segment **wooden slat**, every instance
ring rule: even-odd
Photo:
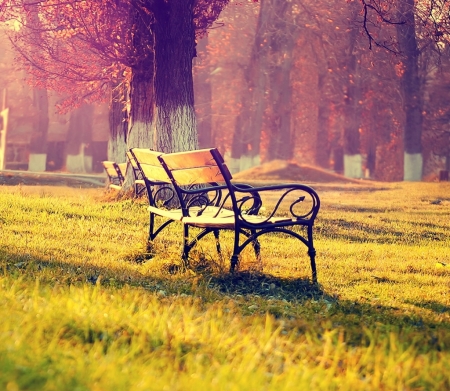
[[[143,172],[143,174],[149,181],[154,181],[171,182],[165,171],[162,167],[160,162],[157,157],[163,154],[160,152],[153,151],[149,149],[134,148],[130,151],[139,164]]]
[[[126,175],[127,163],[119,163],[118,166],[120,170],[120,171],[124,177]]]
[[[165,217],[176,221],[181,221],[183,216],[182,211],[181,209],[168,210],[159,208],[154,206],[149,206],[148,209],[150,212],[154,213],[159,216]]]
[[[160,166],[156,166],[150,165],[144,163],[140,163],[143,173],[146,178],[151,181],[158,181],[170,183],[170,180],[167,174],[164,169]]]
[[[141,165],[145,163],[146,164],[160,167],[160,161],[159,163],[158,157],[163,153],[159,152],[153,151],[149,149],[135,148],[134,147],[131,151],[137,160]]]
[[[197,216],[183,217],[181,222],[191,225],[199,227],[208,228],[223,228],[234,229],[235,225],[235,220],[234,216],[231,216],[224,211],[216,217],[206,214],[201,216],[195,217]],[[274,217],[266,221],[266,217],[260,216],[247,215],[241,218],[250,224],[255,224],[255,228],[259,224],[263,224],[266,226],[269,224],[283,223],[292,221],[292,219],[288,217]]]
[[[116,171],[115,168],[107,167],[109,168],[105,168],[106,172],[107,172],[108,176],[112,177],[116,177],[118,176]]]
[[[166,154],[162,155],[164,160],[170,170],[176,170],[180,169],[189,168],[209,166],[216,166],[217,163],[211,153],[211,149],[204,149],[200,150]]]
[[[109,161],[102,161],[102,164],[105,169],[105,170],[109,170],[111,169],[115,170],[114,165],[116,163]]]
[[[185,185],[202,184],[214,182],[224,182],[224,179],[222,175],[217,166],[208,166],[204,167],[199,167],[187,169],[173,170],[172,174],[177,184],[181,186]]]
[[[136,161],[134,157],[129,150],[128,152],[127,150],[126,154],[129,161],[133,168],[136,169],[138,168]]]
[[[218,217],[200,216],[198,217],[183,217],[182,222],[186,224],[202,228],[211,228],[234,229],[235,225],[235,220],[234,216]]]

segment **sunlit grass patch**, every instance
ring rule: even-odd
[[[228,274],[232,242],[231,233],[221,233],[222,258],[218,255],[213,235],[203,238],[192,250],[188,269],[181,262],[181,225],[174,222],[150,247],[147,242],[148,213],[143,200],[109,199],[101,191],[0,188],[0,389],[13,390],[32,389],[123,390],[187,390],[200,388],[223,390],[361,389],[368,390],[450,390],[450,228],[448,220],[450,209],[450,184],[384,184],[382,190],[362,190],[357,187],[319,191],[322,202],[315,236],[319,285],[311,285],[309,259],[304,245],[294,238],[278,234],[261,236],[261,262],[257,261],[250,245],[242,255],[237,274]]]

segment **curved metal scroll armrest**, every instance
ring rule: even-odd
[[[157,206],[158,202],[161,206],[166,207],[170,205],[175,196],[175,192],[173,188],[168,184],[164,182],[160,182],[157,186],[158,187],[154,187],[151,195],[153,203]]]
[[[207,184],[203,185],[198,185],[198,184],[185,187],[180,187],[181,192],[185,195],[183,198],[185,202],[194,197],[194,198],[202,194],[208,200],[208,205],[219,205],[223,195],[221,191],[227,188],[225,185],[221,185],[215,182]]]
[[[243,183],[233,183],[235,193],[239,192],[240,193],[246,193],[251,195],[245,196],[237,200],[240,206],[240,210],[245,211],[245,214],[250,215],[257,215],[262,207],[262,200],[260,195],[258,191],[251,185]],[[253,202],[250,205],[249,202]]]
[[[300,184],[289,183],[287,184],[274,185],[259,187],[255,187],[251,188],[251,191],[257,193],[261,202],[260,193],[280,190],[284,192],[278,199],[270,214],[260,224],[268,223],[271,218],[275,217],[282,203],[287,200],[287,196],[294,192],[300,191],[302,193],[299,197],[295,194],[296,199],[287,201],[290,202],[288,210],[293,221],[294,220],[313,221],[318,213],[320,206],[320,199],[315,190],[308,186]],[[245,216],[249,214],[246,209],[245,206],[251,197],[244,197],[239,200],[238,199],[239,215],[242,220],[246,221]],[[296,207],[305,202],[308,198],[312,205],[305,208],[307,209],[299,214],[296,210]],[[235,187],[234,191],[241,191],[239,187]]]
[[[198,184],[182,187],[178,187],[182,195],[182,208],[184,209],[184,213],[189,215],[193,212],[189,209],[195,207],[195,215],[200,216],[208,207],[213,206],[220,208],[221,203],[223,196],[222,191],[228,187],[214,182],[213,183],[203,184]]]

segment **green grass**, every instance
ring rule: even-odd
[[[181,228],[174,224],[149,250],[146,246],[148,217],[145,202],[129,200],[110,200],[99,190],[59,188],[0,187],[0,389],[12,390],[303,390],[450,390],[450,183],[402,183],[377,186],[317,186],[323,204],[315,227],[319,286],[310,285],[310,269],[305,247],[291,238],[272,236],[262,239],[262,264],[256,263],[250,250],[243,255],[239,272],[232,276],[227,273],[228,259],[218,260],[212,237],[203,239],[192,253],[191,269],[185,270],[179,262]],[[225,234],[221,240],[226,254],[231,251],[231,237]]]

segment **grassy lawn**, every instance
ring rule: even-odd
[[[148,217],[145,201],[114,200],[104,195],[103,190],[48,187],[0,186],[0,390],[198,390],[450,390],[450,183],[396,183],[375,185],[316,186],[323,204],[317,220],[315,237],[319,286],[312,286],[309,281],[311,273],[305,247],[291,238],[271,235],[261,239],[262,263],[257,263],[250,250],[243,255],[238,273],[229,276],[227,256],[221,261],[215,251],[213,238],[204,238],[192,252],[191,269],[185,270],[179,262],[181,226],[174,224],[148,250],[146,244]],[[231,251],[231,237],[223,234],[222,245],[226,254]]]

